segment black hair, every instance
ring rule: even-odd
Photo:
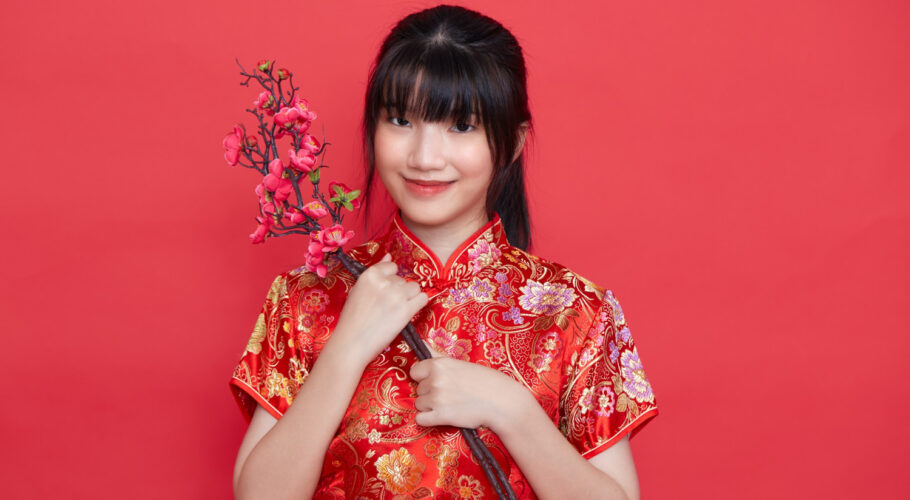
[[[510,245],[527,250],[531,245],[530,225],[523,169],[524,150],[512,161],[520,141],[519,130],[526,121],[529,135],[532,130],[526,83],[526,69],[521,47],[513,35],[498,22],[477,12],[462,7],[441,5],[408,15],[397,23],[384,40],[371,70],[366,92],[363,122],[363,141],[366,169],[364,216],[366,221],[375,172],[374,138],[379,117],[382,111],[410,112],[426,121],[440,121],[452,119],[457,123],[465,122],[474,113],[483,126],[492,155],[494,168],[486,199],[487,216],[499,213]]]

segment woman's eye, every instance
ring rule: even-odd
[[[405,126],[409,124],[410,123],[406,120],[402,118],[393,116],[389,118],[392,124],[400,126]]]
[[[454,128],[459,132],[467,132],[473,129],[474,127],[473,125],[466,123],[455,123]]]

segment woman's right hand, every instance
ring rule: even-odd
[[[349,293],[329,342],[336,345],[341,344],[364,367],[389,345],[417,312],[427,304],[428,296],[421,291],[418,283],[406,280],[397,275],[398,265],[391,261],[391,256],[387,253],[380,261],[366,269],[358,279]]]

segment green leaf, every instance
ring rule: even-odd
[[[343,189],[340,186],[336,185],[332,187],[334,188],[333,189],[337,195],[342,196],[344,195]]]
[[[353,211],[354,209],[353,205],[347,200],[343,200],[342,203],[343,206],[350,211]]]
[[[336,196],[329,199],[329,201],[333,203],[343,203],[343,198],[340,196]]]
[[[314,184],[319,182],[320,178],[320,174],[318,169],[313,171],[308,174],[309,180]]]
[[[349,192],[347,196],[347,200],[351,201],[355,199],[361,194],[361,190],[354,190],[350,192]]]

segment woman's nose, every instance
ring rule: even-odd
[[[418,126],[414,137],[414,141],[409,160],[409,166],[418,169],[437,169],[445,167],[445,143],[443,131],[440,126],[433,124],[425,124]]]

